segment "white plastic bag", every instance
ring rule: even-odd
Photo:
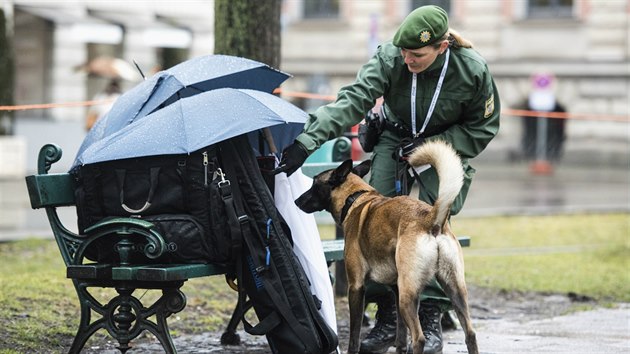
[[[285,172],[275,175],[275,190],[274,195],[276,207],[287,223],[290,228],[294,243],[294,251],[311,283],[311,291],[323,302],[320,312],[329,326],[337,333],[334,297],[329,272],[314,215],[305,213],[295,205],[294,201],[311,187],[312,180],[306,176],[299,169],[288,178]]]

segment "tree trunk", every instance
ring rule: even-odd
[[[215,0],[215,53],[244,57],[262,62],[274,68],[280,68],[280,46],[281,42],[280,29],[281,0],[266,0],[262,1],[250,0]]]
[[[0,106],[5,105],[14,105],[14,97],[13,93],[14,89],[14,66],[13,51],[10,38],[8,37],[7,30],[7,23],[4,12],[1,8],[0,11]],[[14,116],[13,111],[0,111],[0,135],[8,135],[12,134]]]

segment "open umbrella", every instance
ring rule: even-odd
[[[250,89],[271,92],[287,79],[289,75],[256,61],[244,58],[224,55],[209,55],[191,59],[181,63],[167,70],[161,71],[136,86],[119,97],[108,113],[98,121],[85,138],[79,150],[79,154],[92,144],[159,109],[171,104],[180,98],[189,97],[202,92],[224,87]]]
[[[193,152],[211,144],[258,129],[285,123],[305,123],[307,116],[305,112],[288,102],[274,95],[256,90],[221,88],[182,99],[141,119],[136,121],[95,143],[77,155],[74,165],[86,164],[135,157]]]

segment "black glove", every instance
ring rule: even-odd
[[[365,120],[366,124],[377,131],[379,135],[384,129],[384,118],[380,115],[370,110],[366,115]]]
[[[361,146],[365,152],[373,152],[374,147],[377,143],[379,138],[383,131],[385,126],[384,119],[377,113],[375,113],[370,110],[367,114],[365,118],[365,124],[359,124],[358,133],[358,139]]]
[[[308,156],[308,153],[305,147],[298,141],[293,141],[295,142],[284,149],[282,155],[281,160],[278,167],[273,171],[275,175],[276,174],[286,172],[288,177],[289,176],[294,173],[297,169],[301,167]]]
[[[392,157],[396,160],[401,161],[406,161],[410,154],[419,146],[423,144],[425,140],[424,137],[419,136],[411,140],[403,140],[399,146],[395,148],[394,152]]]

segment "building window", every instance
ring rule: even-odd
[[[412,0],[411,3],[411,10],[413,10],[419,7],[427,5],[436,5],[442,8],[448,13],[450,13],[451,6],[451,0]]]
[[[339,18],[339,0],[304,0],[304,18],[308,19]]]
[[[528,18],[569,18],[573,16],[573,0],[530,0],[528,3]]]

